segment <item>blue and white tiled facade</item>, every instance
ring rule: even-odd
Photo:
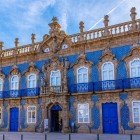
[[[69,36],[62,30],[55,17],[49,25],[50,29],[49,35],[43,36],[43,41],[36,43],[34,34],[32,34],[32,44],[22,47],[18,46],[18,40],[15,41],[15,48],[10,50],[2,50],[2,42],[1,44],[0,83],[0,131],[43,131],[46,129],[52,131],[96,133],[140,133],[140,61],[140,43],[139,45],[140,20],[136,20],[134,17],[136,16],[135,8],[132,8],[131,15],[132,21],[125,24],[119,24],[116,26],[108,26],[108,16],[105,16],[104,21],[105,25],[104,29],[94,30],[90,32],[83,32],[84,24],[82,21],[80,24],[80,33]],[[18,80],[13,82],[12,79],[16,75]],[[103,69],[106,63],[108,69]],[[44,121],[46,123],[46,127],[44,130]]]

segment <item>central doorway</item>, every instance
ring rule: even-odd
[[[62,110],[62,108],[58,105],[53,105],[51,109],[51,132],[61,132],[62,128],[62,117],[61,119],[60,114]]]

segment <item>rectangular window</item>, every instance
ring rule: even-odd
[[[133,111],[133,122],[136,123],[140,123],[140,101],[134,101],[132,105]]]
[[[84,103],[82,104],[78,104],[78,123],[89,123],[89,104],[88,103]]]
[[[27,123],[36,123],[36,106],[28,106],[27,111]]]
[[[0,108],[0,125],[2,122],[2,108]]]

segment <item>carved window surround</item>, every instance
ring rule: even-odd
[[[21,75],[19,71],[17,66],[15,64],[12,68],[12,70],[10,72],[9,78],[10,88],[11,90],[11,79],[14,75],[18,76],[18,88],[17,89],[21,88],[20,87],[20,81]]]
[[[129,54],[127,55],[129,56],[124,57],[123,61],[124,60],[125,61],[127,70],[127,74],[130,79],[130,62],[134,60],[135,59],[140,59],[140,45],[138,44],[134,44]]]
[[[103,64],[107,63],[105,62],[110,62],[114,64],[114,79],[116,79],[117,75],[116,77],[117,73],[115,70],[117,69],[118,62],[115,57],[115,54],[114,56],[109,48],[105,48],[105,49],[101,57],[100,56],[100,61],[98,65],[99,75],[99,80],[102,81],[102,68]]]
[[[75,82],[76,84],[78,80],[77,77],[77,70],[80,68],[84,67],[88,69],[88,82],[92,81],[91,80],[90,78],[92,77],[90,77],[91,73],[91,67],[93,63],[91,61],[87,61],[86,58],[85,54],[80,54],[80,55],[76,63],[73,65],[75,78]]]
[[[26,85],[28,83],[28,79],[29,75],[34,74],[36,75],[36,85],[37,87],[37,83],[39,76],[38,77],[39,73],[39,70],[37,69],[36,68],[34,64],[35,63],[30,62],[32,63],[30,63],[28,68],[24,74],[26,77]]]
[[[61,80],[60,83],[61,86],[64,79],[64,74],[66,71],[65,70],[64,63],[59,61],[59,59],[58,58],[54,56],[51,60],[51,62],[49,62],[49,64],[43,66],[43,72],[46,74],[44,74],[46,79],[47,85],[49,85],[48,89],[49,88],[52,88],[50,87],[51,83],[51,79],[50,81],[51,75],[51,73],[54,71],[60,71],[60,75],[61,77],[60,78]]]

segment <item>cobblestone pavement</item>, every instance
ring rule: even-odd
[[[4,140],[45,140],[45,133],[22,133],[18,132],[20,133],[4,132],[0,132],[0,140],[3,140],[3,134],[5,135]],[[46,140],[98,140],[97,137],[97,135],[93,134],[71,134],[71,139],[69,139],[69,134],[52,133],[47,133],[47,137]],[[131,140],[130,137],[130,135],[105,135],[101,134],[99,137],[99,140]],[[133,135],[132,138],[132,140],[140,140],[140,135]],[[21,135],[23,135],[23,139],[21,139]]]

